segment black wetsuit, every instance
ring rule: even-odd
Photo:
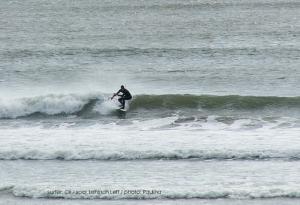
[[[124,109],[125,107],[125,100],[129,100],[132,99],[132,95],[130,93],[127,89],[121,89],[117,92],[119,95],[120,91],[122,94],[118,100],[121,104],[122,105],[121,109]]]

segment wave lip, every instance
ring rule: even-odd
[[[4,119],[7,118],[14,118],[30,116],[34,114],[55,115],[62,114],[69,115],[78,112],[91,102],[95,97],[92,95],[75,95],[77,94],[58,95],[50,94],[52,95],[39,96],[27,98],[23,98],[6,100],[0,100],[0,118]]]
[[[22,151],[16,150],[4,151],[0,151],[0,160],[16,160],[20,159],[27,160],[68,160],[66,161],[75,160],[109,160],[113,161],[122,160],[185,160],[189,159],[202,160],[300,160],[300,154],[299,150],[278,151],[276,150],[204,150],[171,150],[167,151],[147,150],[143,151],[133,150],[117,151],[95,150],[84,150],[80,151],[74,150],[64,150],[48,151],[34,150]]]

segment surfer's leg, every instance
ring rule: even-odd
[[[122,107],[124,107],[123,103],[124,105],[124,97],[123,99],[122,97],[117,100],[120,102],[121,106],[120,105],[121,109],[125,109]]]
[[[125,109],[125,106],[126,100],[129,100],[133,97],[126,97],[122,98],[123,100],[124,101],[120,104],[122,104],[122,108],[120,109]]]
[[[123,100],[121,104],[122,104],[122,108],[120,109],[125,109],[126,100],[130,100],[133,98],[131,97],[126,97],[126,96],[121,99]]]
[[[125,99],[123,97],[118,99],[121,105],[121,109],[124,109],[125,107]]]
[[[122,109],[125,109],[125,99],[123,99],[122,104]]]

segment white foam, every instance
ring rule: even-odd
[[[300,141],[298,134],[300,128],[291,128],[287,129],[283,128],[272,129],[262,128],[255,130],[206,129],[200,130],[191,130],[185,127],[176,129],[160,129],[154,130],[151,128],[158,126],[156,121],[150,121],[147,129],[142,129],[146,125],[137,123],[120,126],[115,124],[97,125],[82,127],[70,127],[65,125],[55,129],[42,127],[12,128],[2,129],[0,137],[0,159],[63,159],[67,160],[80,159],[116,160],[123,159],[185,159],[189,158],[208,159],[248,159],[252,160],[269,159],[300,159],[299,147]],[[173,121],[175,119],[169,118],[165,120]]]
[[[117,104],[114,100],[107,99],[100,103],[97,103],[94,109],[97,112],[103,115],[107,115],[112,113],[114,111],[119,108]]]

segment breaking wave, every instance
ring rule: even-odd
[[[117,187],[113,188],[99,190],[99,188],[88,187],[72,189],[67,187],[60,189],[56,187],[56,189],[44,187],[18,186],[6,186],[2,188],[0,186],[0,191],[4,190],[16,197],[41,198],[49,198],[72,199],[137,199],[141,200],[150,199],[218,199],[249,199],[286,198],[300,198],[299,186],[291,187],[287,186],[269,187],[263,186],[265,187],[231,188],[221,187],[195,191],[185,190],[163,190],[157,189],[137,188],[126,190]]]
[[[171,94],[167,95],[138,95],[134,97],[130,105],[130,110],[145,109],[200,109],[219,109],[242,110],[256,110],[268,108],[300,108],[300,97],[283,97],[261,96],[244,96],[232,95],[224,96],[202,95],[188,95]],[[108,96],[101,94],[91,94],[81,95],[75,94],[55,95],[51,95],[14,99],[0,99],[0,118],[14,118],[30,116],[37,114],[44,115],[75,115],[79,116],[94,112],[102,113],[102,112],[94,108],[108,101],[106,100]],[[107,109],[113,110],[111,107]]]
[[[183,160],[187,159],[204,160],[300,160],[300,150],[294,150],[281,151],[275,150],[225,150],[167,150],[163,151],[151,150],[142,150],[144,151],[136,150],[109,150],[45,150],[1,150],[0,155],[0,160],[16,160],[20,159],[27,160],[113,160],[111,161],[118,160]]]
[[[87,95],[75,95],[77,94],[57,95],[51,94],[51,95],[31,97],[30,98],[8,99],[0,99],[0,118],[14,118],[35,115],[33,114],[56,115],[66,115],[75,114],[83,109],[88,109],[89,105],[93,104],[97,98],[98,101],[100,96],[95,94]]]

